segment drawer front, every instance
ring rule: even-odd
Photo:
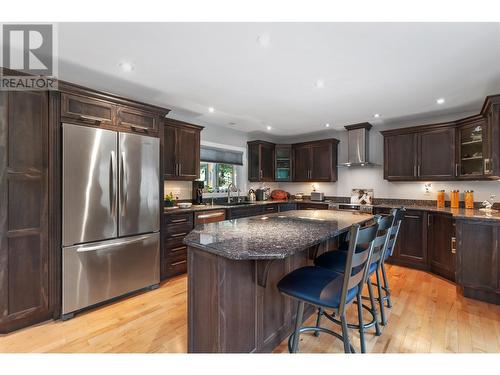
[[[193,222],[193,213],[189,212],[188,213],[170,214],[165,214],[164,217],[164,224],[192,224]]]
[[[229,211],[229,218],[232,219],[248,217],[259,215],[263,213],[263,207],[261,206],[256,206],[252,207],[232,208]]]
[[[191,223],[182,223],[180,224],[170,224],[166,226],[166,229],[165,234],[167,238],[177,238],[185,236],[193,229],[193,224]]]
[[[295,210],[297,209],[297,205],[294,203],[287,203],[283,204],[280,204],[279,207],[279,211],[282,212],[288,211]]]
[[[195,225],[210,223],[215,222],[222,221],[226,219],[226,212],[227,211],[224,209],[219,210],[203,211],[195,213],[194,216]]]
[[[162,278],[166,278],[175,276],[183,274],[187,272],[187,258],[186,254],[179,256],[170,256],[165,259],[162,265]]]
[[[109,125],[113,123],[113,119],[115,115],[116,107],[111,103],[95,99],[82,97],[75,95],[66,94],[62,93],[62,117],[67,117],[77,119],[81,122],[94,125],[102,123],[103,124]]]
[[[298,206],[297,209],[300,210],[327,210],[328,208],[328,204],[324,204],[306,203],[298,203],[297,206]]]
[[[147,112],[132,108],[124,107],[119,107],[117,111],[117,122],[119,126],[127,127],[134,131],[139,132],[152,133],[150,132],[156,133],[158,132],[159,124],[159,118],[156,114]]]
[[[264,214],[265,213],[269,213],[278,212],[278,204],[271,204],[269,205],[265,205],[263,209]]]

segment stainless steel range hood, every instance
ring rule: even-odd
[[[358,167],[375,166],[376,164],[369,162],[369,131],[372,126],[370,123],[366,122],[347,126],[344,127],[348,132],[348,160],[346,163],[340,164],[340,166],[351,167]]]

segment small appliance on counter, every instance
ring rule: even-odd
[[[271,193],[271,199],[274,200],[288,200],[290,196],[291,195],[287,192],[282,190],[273,190]]]
[[[320,192],[312,191],[314,192],[311,192],[310,200],[313,201],[324,201],[324,193]]]
[[[252,202],[256,201],[256,195],[254,190],[252,189],[250,189],[248,193],[248,197],[250,202]]]
[[[204,181],[193,181],[192,186],[192,196],[193,204],[195,204],[199,205],[203,204],[203,197]]]
[[[358,189],[352,189],[350,201],[351,204],[366,205],[373,205],[373,200],[374,194],[373,189],[362,189],[356,188]]]
[[[256,190],[256,200],[259,201],[264,201],[269,199],[270,195],[270,188],[260,188]]]
[[[297,193],[294,195],[294,199],[298,200],[302,200],[304,195],[303,193]]]

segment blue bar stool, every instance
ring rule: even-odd
[[[325,268],[314,266],[303,267],[295,270],[288,274],[279,281],[278,286],[280,292],[298,301],[297,312],[294,332],[290,336],[288,345],[290,353],[296,353],[298,349],[299,337],[301,333],[310,331],[327,333],[343,341],[345,353],[355,353],[354,349],[349,340],[348,327],[345,314],[346,308],[356,300],[358,301],[358,314],[362,323],[361,295],[363,286],[366,281],[367,271],[378,229],[378,222],[370,226],[363,228],[356,224],[350,228],[350,244],[343,273],[336,272]],[[327,309],[333,310],[333,316],[323,313],[330,321],[336,313],[340,316],[342,335],[321,326],[301,327],[303,319],[304,306],[306,302],[322,310]]]
[[[370,307],[363,305],[360,300],[357,308],[361,310],[363,308],[371,314],[372,318],[371,322],[363,323],[362,316],[358,319],[360,324],[348,324],[349,328],[359,329],[361,350],[364,354],[366,350],[364,331],[375,326],[375,333],[378,337],[381,333],[376,309],[372,283],[369,277],[374,274],[378,268],[381,258],[384,253],[387,244],[389,231],[392,225],[394,217],[392,215],[382,218],[376,215],[375,219],[378,224],[378,233],[373,245],[373,250],[365,281],[368,287],[369,297],[371,303]],[[333,251],[322,254],[314,260],[315,265],[329,269],[340,273],[344,272],[348,252],[342,251]],[[319,308],[317,320],[317,325],[319,325],[321,318],[325,313]],[[340,324],[339,320],[333,320],[335,323]],[[384,312],[380,313],[385,315]]]
[[[380,277],[377,273],[377,286],[379,289],[379,303],[386,302],[388,308],[392,308],[391,294],[388,280],[385,268],[385,262],[393,253],[397,240],[402,220],[403,220],[406,209],[403,207],[391,210],[391,214],[395,217],[394,218],[393,224],[389,232],[388,244],[382,257],[380,264],[380,268],[382,275],[384,285],[379,287],[380,281],[379,283]],[[383,320],[382,324],[384,325],[388,322]]]

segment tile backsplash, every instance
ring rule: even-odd
[[[175,197],[181,200],[190,199],[192,198],[192,181],[164,181],[164,193],[168,195],[171,191]]]

